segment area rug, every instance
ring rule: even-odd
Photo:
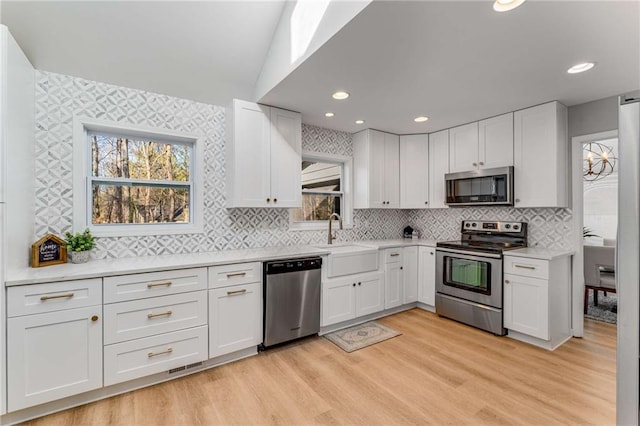
[[[604,297],[604,292],[599,292],[598,301],[598,306],[593,306],[593,292],[589,290],[589,295],[588,308],[585,314],[585,318],[593,319],[599,321],[615,324],[617,323],[617,313],[615,311],[617,307],[617,295],[614,293],[607,293],[607,297]]]
[[[371,321],[366,323],[330,333],[324,336],[327,339],[345,351],[349,353],[363,348],[392,338],[403,334],[374,321]]]

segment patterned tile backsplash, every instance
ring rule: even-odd
[[[285,209],[225,209],[224,108],[158,94],[46,72],[38,71],[36,89],[36,195],[35,238],[49,232],[61,234],[72,229],[73,181],[72,171],[73,117],[77,115],[205,135],[205,233],[165,236],[119,237],[99,238],[92,254],[95,258],[110,258],[211,251],[240,248],[318,243],[325,243],[326,231],[289,231],[289,216]],[[353,229],[338,231],[338,238],[342,241],[397,238],[408,223],[420,230],[425,238],[454,239],[458,237],[460,221],[464,219],[486,219],[521,220],[530,222],[530,239],[532,244],[552,248],[565,248],[570,245],[571,211],[564,209],[465,208],[461,209],[415,210],[355,210]],[[302,142],[304,150],[352,156],[351,134],[302,124]]]

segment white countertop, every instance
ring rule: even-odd
[[[533,248],[529,247],[520,249],[512,250],[505,252],[504,256],[510,256],[526,258],[531,258],[545,260],[552,260],[558,258],[575,254],[575,250],[553,250],[541,248]]]
[[[215,252],[137,257],[100,260],[93,260],[83,264],[74,264],[70,263],[40,268],[29,268],[11,273],[5,282],[5,286],[11,286],[89,278],[197,267],[203,267],[237,263],[263,261],[288,258],[329,255],[330,247],[324,248],[320,245],[302,245],[231,250]],[[417,246],[436,247],[437,240],[421,239],[406,239],[402,238],[388,240],[336,241],[336,245],[356,244],[381,249],[410,246]],[[504,255],[547,260],[552,260],[559,257],[574,255],[574,250],[550,250],[539,248],[525,248],[510,251]]]
[[[11,273],[5,282],[5,286],[10,286],[99,277],[197,267],[203,267],[237,263],[272,260],[277,259],[328,255],[331,248],[323,248],[310,245],[302,246],[288,246],[230,250],[214,252],[137,257],[99,260],[92,260],[83,264],[74,264],[70,263],[38,268],[29,268]],[[393,247],[412,246],[417,245],[435,247],[436,240],[414,239],[395,239],[391,240],[377,240],[338,242],[335,244],[358,244],[380,249]]]
[[[10,286],[68,280],[110,276],[132,273],[139,273],[196,267],[216,266],[216,265],[310,256],[319,256],[329,254],[328,250],[307,246],[283,246],[249,249],[231,250],[215,252],[150,256],[100,260],[92,260],[83,264],[74,264],[70,263],[38,268],[30,268],[11,274],[5,282],[5,286]]]
[[[356,243],[369,246],[374,246],[380,249],[409,246],[422,246],[435,247],[437,242],[436,240],[422,239],[418,239],[400,238],[402,239],[380,240],[374,240],[360,241]]]

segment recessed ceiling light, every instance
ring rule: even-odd
[[[329,118],[334,117],[334,113],[332,112],[327,112],[326,114],[325,112],[325,117]]]
[[[589,70],[595,66],[595,63],[590,62],[587,62],[583,63],[577,64],[568,69],[567,72],[570,74],[574,74],[583,72]]]
[[[357,120],[356,119],[355,124],[363,124],[366,122],[363,120]]]
[[[512,10],[523,4],[525,0],[495,0],[493,7],[494,11],[500,12],[504,12]]]
[[[419,123],[426,122],[429,118],[425,116],[419,116],[415,118],[414,121]]]
[[[333,92],[332,97],[337,100],[342,100],[346,99],[350,96],[349,93],[348,93],[344,91],[338,91],[334,93]]]

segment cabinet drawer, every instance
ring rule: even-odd
[[[257,282],[261,282],[262,278],[261,276],[262,270],[260,262],[254,262],[250,263],[245,263],[226,265],[217,266],[209,268],[209,288],[217,288],[241,284]]]
[[[193,268],[191,269],[185,269],[150,273],[134,274],[110,277],[104,277],[104,302],[109,303],[133,300],[151,297],[168,295],[206,289],[206,268]]]
[[[544,279],[548,279],[549,273],[549,261],[544,260],[518,257],[504,256],[504,274],[511,274],[528,277]]]
[[[7,291],[7,307],[8,317],[41,313],[77,308],[102,304],[102,282],[101,278],[79,280],[9,287]]]
[[[390,263],[401,262],[403,259],[403,249],[401,248],[397,248],[393,249],[385,249],[383,253],[384,261],[384,263]]]
[[[107,305],[104,306],[104,344],[110,344],[174,331],[207,324],[207,299],[206,290],[202,291],[159,297]]]
[[[201,361],[205,361],[208,357],[207,348],[207,326],[201,326],[194,328],[173,332],[151,337],[110,345],[104,347],[104,385],[107,386],[165,371]]]

